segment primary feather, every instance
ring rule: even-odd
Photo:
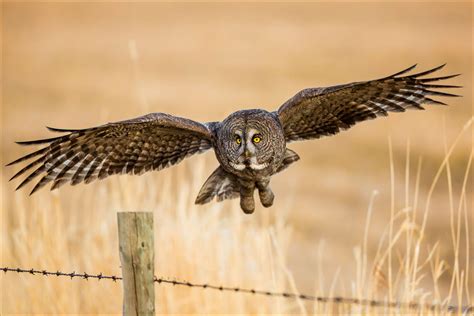
[[[162,113],[153,113],[135,119],[112,123],[97,127],[78,130],[49,128],[50,130],[70,133],[63,136],[33,141],[19,142],[19,144],[26,145],[48,144],[48,146],[11,162],[10,165],[25,161],[35,157],[38,157],[15,174],[10,180],[14,179],[37,166],[40,165],[21,182],[17,189],[22,187],[37,177],[43,174],[30,193],[32,194],[50,182],[53,182],[51,189],[55,189],[68,182],[73,185],[83,182],[88,183],[97,179],[101,179],[114,174],[139,174],[151,170],[159,170],[175,164],[188,156],[205,151],[211,147],[211,132],[205,125],[183,118],[179,118]]]
[[[452,78],[459,74],[440,77],[420,79],[420,77],[430,74],[444,67],[444,64],[430,70],[407,76],[400,76],[415,68],[415,65],[390,76],[381,79],[320,88],[308,88],[299,92],[280,107],[277,112],[285,132],[286,141],[313,139],[328,135],[332,135],[349,128],[358,122],[386,115],[390,112],[402,112],[409,108],[423,110],[422,104],[433,104],[446,105],[444,103],[429,97],[433,96],[457,97],[459,95],[433,90],[434,89],[460,88],[459,86],[449,85],[436,85],[427,83]]]

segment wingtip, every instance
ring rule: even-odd
[[[21,157],[6,164],[5,167],[11,166],[19,162],[23,161],[23,160],[25,156],[24,156],[22,157]]]
[[[436,71],[441,69],[445,67],[447,64],[448,63],[444,63],[440,65],[433,68],[432,71]]]
[[[403,72],[407,72],[412,70],[416,68],[418,65],[418,63],[417,63],[413,64],[413,65],[409,67],[404,70],[403,71]]]
[[[27,185],[25,184],[29,181],[25,181],[25,180],[17,186],[15,190],[16,191],[20,190],[24,185]]]
[[[450,75],[438,77],[430,78],[426,78],[416,79],[420,82],[424,83],[438,81],[445,80],[457,77],[461,75],[461,73],[457,73],[457,74]],[[429,73],[422,73],[424,74],[419,74],[415,75],[415,77],[425,75]]]
[[[417,65],[417,63],[415,63],[415,64],[396,73],[391,75],[384,78],[382,79],[386,79],[396,77],[406,73],[414,69]]]
[[[47,130],[51,131],[52,132],[63,133],[72,132],[76,130],[66,129],[57,128],[49,126],[45,126]]]
[[[35,141],[15,141],[15,143],[19,145],[24,146],[30,145],[35,143]]]
[[[430,84],[424,84],[423,86],[426,88],[443,89],[448,88],[446,89],[459,88],[464,88],[464,86],[456,85],[448,85]]]
[[[52,191],[56,190],[60,187],[61,183],[62,182],[57,181],[56,180],[50,188],[50,191]]]
[[[440,101],[425,97],[425,99],[424,99],[426,103],[436,105],[440,105],[447,106],[449,105],[445,103],[441,101]]]
[[[418,65],[418,63],[417,63],[413,64],[413,65],[409,67],[405,70],[402,72],[404,73],[414,70]]]
[[[415,78],[424,76],[435,72],[441,69],[446,66],[446,63],[440,65],[422,72],[410,75],[410,77],[411,77]]]
[[[35,145],[48,144],[53,142],[57,140],[63,139],[68,136],[62,136],[54,137],[50,138],[42,139],[27,141],[17,141],[15,142],[16,144],[24,146],[25,145]]]
[[[32,195],[40,189],[40,186],[39,188],[37,183],[34,188],[33,188],[29,194],[30,197]]]
[[[431,90],[427,89],[423,90],[429,95],[439,96],[446,97],[461,97],[461,95],[449,93],[438,91]]]

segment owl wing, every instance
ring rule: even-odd
[[[455,77],[460,74],[447,76],[421,79],[420,77],[427,75],[441,69],[443,65],[427,71],[406,76],[400,76],[415,68],[415,65],[383,79],[352,83],[329,87],[304,89],[283,104],[276,112],[284,129],[285,137],[287,142],[298,140],[316,139],[323,136],[332,135],[349,128],[358,122],[382,116],[386,116],[388,112],[403,112],[409,108],[423,110],[422,104],[438,104],[445,105],[445,103],[432,99],[428,96],[436,96],[457,97],[458,95],[437,91],[431,89],[450,88],[460,88],[460,86],[430,84],[431,82],[443,80]]]
[[[87,183],[116,174],[141,174],[146,171],[162,169],[178,163],[185,158],[194,154],[210,149],[212,145],[214,123],[202,124],[188,119],[177,117],[162,113],[153,113],[137,118],[108,124],[91,128],[76,130],[48,128],[53,131],[67,133],[66,135],[52,138],[18,143],[24,145],[49,144],[45,147],[16,160],[7,165],[14,164],[35,158],[32,162],[15,174],[10,180],[14,179],[36,166],[40,165],[21,182],[17,189],[22,187],[39,175],[44,174],[34,187],[30,194],[34,193],[48,183],[53,181],[51,191],[68,182],[73,185],[83,182]]]

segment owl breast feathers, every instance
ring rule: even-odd
[[[196,199],[197,204],[240,197],[241,208],[246,213],[251,213],[255,210],[254,191],[258,190],[260,201],[265,208],[273,205],[274,195],[269,186],[271,176],[281,171],[299,159],[298,155],[286,147],[287,143],[299,140],[307,140],[335,134],[352,126],[358,122],[386,115],[390,112],[403,112],[407,109],[423,109],[422,104],[445,105],[432,96],[453,97],[458,96],[438,90],[460,87],[452,85],[431,84],[434,82],[452,78],[458,75],[427,78],[420,78],[442,68],[443,65],[427,71],[410,75],[403,75],[412,70],[414,66],[384,78],[329,87],[303,89],[273,112],[262,110],[243,110],[233,113],[221,122],[201,123],[163,113],[153,113],[137,118],[84,129],[69,129],[47,128],[63,135],[46,139],[18,142],[22,145],[44,145],[44,147],[11,162],[8,166],[29,160],[27,165],[17,172],[10,181],[30,171],[17,188],[21,188],[35,178],[40,178],[32,189],[31,194],[52,181],[51,191],[66,183],[73,185],[83,182],[87,183],[116,174],[141,174],[147,171],[158,170],[171,166],[192,155],[213,149],[220,164],[203,185]]]

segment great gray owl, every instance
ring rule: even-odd
[[[209,203],[214,197],[218,201],[239,197],[242,210],[246,213],[251,213],[255,210],[254,192],[257,188],[262,206],[269,207],[273,204],[274,196],[269,186],[271,176],[283,170],[299,159],[297,153],[285,147],[287,143],[299,140],[307,140],[335,134],[350,127],[358,122],[386,115],[388,111],[401,112],[408,108],[423,109],[422,104],[444,104],[427,96],[458,96],[453,94],[432,90],[440,88],[459,88],[459,86],[430,84],[432,82],[451,78],[458,75],[429,78],[419,78],[441,69],[444,65],[416,74],[402,76],[417,65],[381,79],[321,88],[309,88],[299,92],[273,112],[260,109],[236,111],[220,122],[199,123],[191,120],[162,113],[154,113],[133,119],[111,123],[87,129],[67,129],[47,128],[54,132],[67,133],[61,136],[41,140],[17,142],[22,145],[33,145],[48,144],[43,148],[13,161],[9,165],[36,158],[9,180],[14,179],[34,167],[39,166],[18,185],[17,190],[39,175],[44,174],[30,194],[52,181],[51,191],[68,182],[73,185],[83,182],[87,183],[116,174],[141,174],[146,171],[162,169],[178,163],[185,158],[212,148],[220,164],[203,185],[196,199],[195,204]]]

